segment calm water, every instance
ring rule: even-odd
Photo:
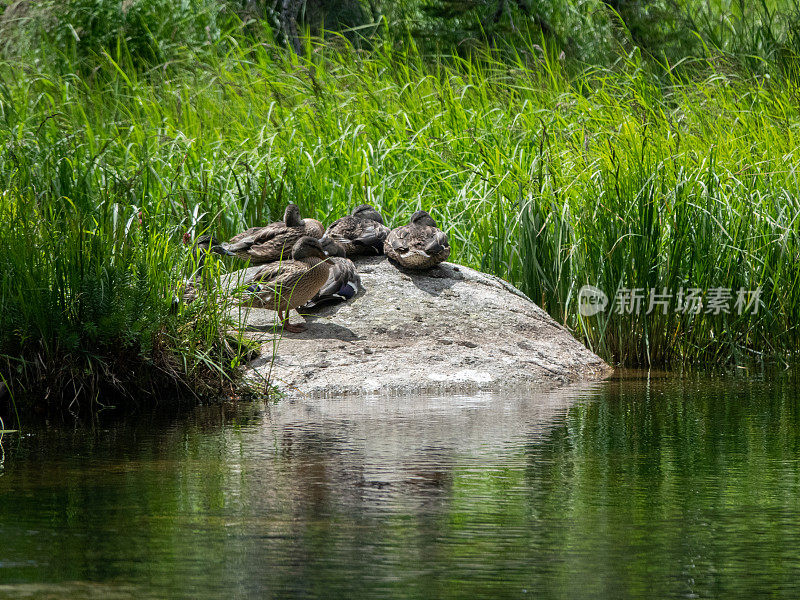
[[[201,408],[182,418],[137,418],[132,425],[40,432],[5,437],[0,477],[0,597],[63,598],[193,598],[276,597],[365,598],[504,597],[567,598],[800,597],[800,384],[785,378],[650,377],[625,379],[531,397],[485,396],[439,398],[315,401],[226,408]]]

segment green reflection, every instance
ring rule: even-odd
[[[663,376],[615,380],[589,390],[521,398],[495,397],[398,403],[337,400],[232,409],[203,408],[183,418],[157,418],[95,431],[49,431],[5,441],[6,458],[0,484],[0,597],[375,597],[529,597],[547,598],[798,597],[800,583],[800,497],[797,383],[789,377],[762,379]]]

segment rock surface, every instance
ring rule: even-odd
[[[276,312],[264,309],[235,309],[234,318],[240,318],[247,336],[262,343],[262,355],[247,366],[247,377],[264,383],[268,381],[289,396],[325,396],[377,394],[461,393],[481,390],[544,389],[571,382],[601,379],[610,374],[612,369],[518,290],[500,279],[450,262],[421,273],[401,272],[384,257],[364,258],[356,263],[364,289],[348,302],[303,312],[308,329],[302,333],[281,333],[275,328]],[[255,267],[230,276],[229,284],[255,271]],[[300,323],[302,319],[292,312],[291,323]]]

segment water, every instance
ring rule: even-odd
[[[642,377],[638,376],[528,397],[503,396],[317,401],[197,409],[188,416],[135,418],[132,424],[70,430],[61,429],[5,437],[0,479],[0,598],[235,598],[239,597],[400,598],[470,597],[511,598],[796,598],[800,596],[800,384],[786,378]]]

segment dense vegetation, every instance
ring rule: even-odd
[[[574,12],[544,21],[535,13],[511,44],[496,35],[467,49],[433,34],[445,16],[400,2],[417,21],[383,19],[366,40],[352,41],[333,34],[306,40],[301,57],[287,49],[268,21],[240,21],[229,5],[190,0],[169,11],[160,0],[116,3],[103,0],[51,0],[37,5],[15,2],[2,15],[3,58],[0,67],[0,372],[11,391],[36,393],[48,403],[100,401],[111,387],[138,398],[145,389],[157,394],[167,380],[182,389],[213,395],[226,389],[242,355],[218,297],[175,309],[171,300],[196,264],[181,240],[210,231],[222,239],[247,226],[276,219],[287,201],[296,201],[307,215],[330,221],[362,202],[374,203],[395,226],[419,208],[428,209],[450,234],[456,260],[494,273],[516,284],[606,359],[625,364],[713,364],[791,358],[797,347],[800,317],[798,131],[800,120],[789,14],[765,3],[755,14],[720,5],[716,16],[692,34],[699,50],[683,59],[641,47],[607,7],[581,40],[565,34]],[[613,298],[623,287],[673,295],[667,313],[578,315],[577,292],[585,283],[597,286]],[[731,313],[676,312],[679,291],[732,288]],[[760,310],[735,310],[736,291],[762,289]],[[616,46],[591,42],[607,27],[615,32]],[[673,30],[644,30],[668,40],[688,33]],[[208,260],[209,280],[226,265]],[[448,16],[469,24],[469,14]]]

